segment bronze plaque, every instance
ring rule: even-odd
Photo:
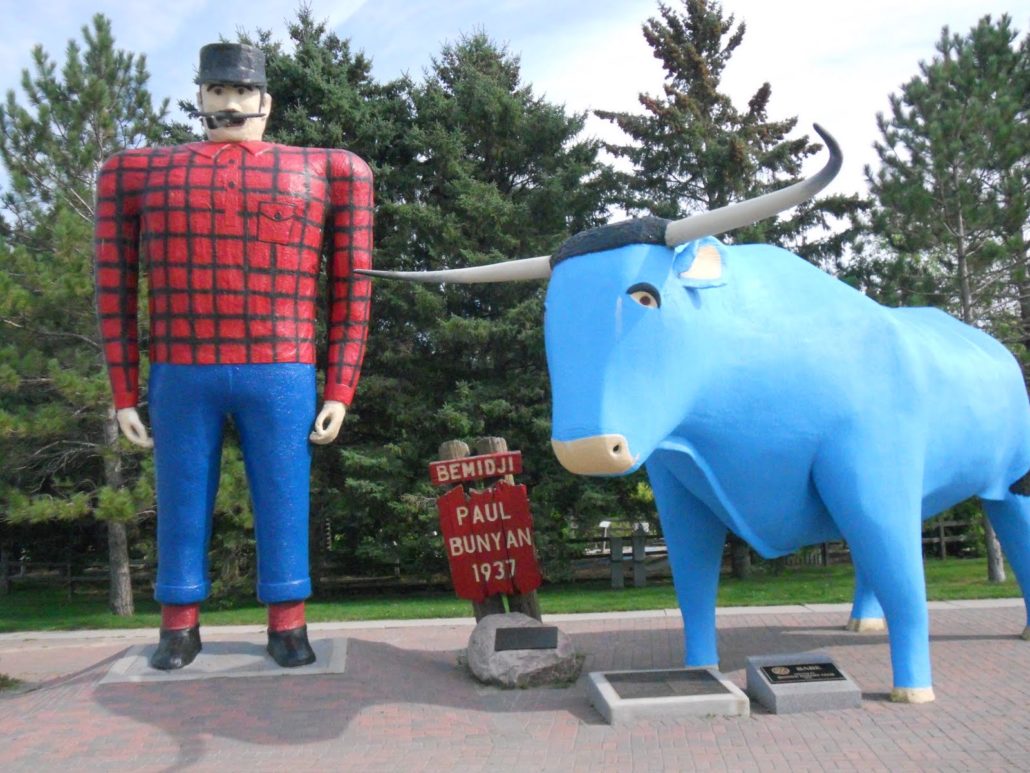
[[[553,626],[545,626],[541,627],[508,627],[496,629],[494,652],[516,650],[539,649],[556,649],[558,628]]]
[[[712,674],[706,670],[678,670],[630,672],[622,673],[605,673],[604,676],[621,699],[657,698],[663,697],[710,695],[726,694],[729,690]]]
[[[811,682],[844,681],[845,678],[833,663],[827,662],[817,663],[762,666],[761,671],[768,681],[773,684],[781,684]]]

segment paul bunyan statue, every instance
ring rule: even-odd
[[[307,636],[304,602],[311,592],[308,559],[310,443],[327,444],[335,440],[354,394],[365,349],[370,296],[370,281],[352,272],[371,267],[373,213],[372,174],[364,161],[346,150],[290,147],[261,141],[271,107],[262,51],[247,45],[215,43],[202,48],[196,84],[207,142],[124,151],[107,160],[99,176],[95,238],[97,307],[120,431],[135,445],[154,448],[158,507],[158,562],[155,597],[163,609],[159,643],[149,663],[158,670],[180,669],[200,653],[199,606],[209,594],[208,553],[224,426],[230,416],[239,432],[252,499],[257,545],[257,594],[268,607],[268,653],[282,667],[302,666],[316,660]],[[318,274],[325,244],[329,276],[328,351],[323,404],[316,417],[316,319]],[[147,396],[153,440],[139,415],[138,277],[143,264],[149,280],[149,387]]]

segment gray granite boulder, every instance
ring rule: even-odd
[[[545,649],[512,649],[497,651],[495,645],[497,628],[548,628],[539,621],[520,613],[489,614],[479,622],[470,637],[466,657],[468,666],[474,676],[482,682],[508,688],[522,688],[567,683],[577,678],[581,664],[569,637],[561,631],[557,630],[557,647]]]

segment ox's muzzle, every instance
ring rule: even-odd
[[[560,463],[572,473],[584,475],[618,475],[626,472],[634,466],[635,460],[630,451],[628,442],[624,436],[617,434],[604,434],[568,441],[552,440],[552,447]]]

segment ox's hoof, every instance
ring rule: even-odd
[[[909,703],[916,704],[933,702],[935,698],[934,692],[932,687],[924,687],[922,688],[894,688],[891,693],[891,701],[899,703]]]
[[[1030,641],[1030,624],[1024,630],[1021,636],[1022,640]]]
[[[850,618],[845,628],[848,631],[859,633],[878,633],[885,632],[887,628],[886,623],[884,618]]]

